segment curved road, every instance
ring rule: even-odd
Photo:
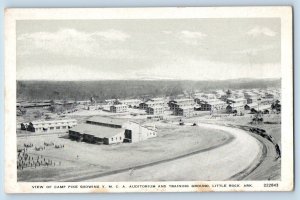
[[[217,129],[230,133],[235,139],[228,143],[217,148],[207,151],[159,164],[138,169],[134,169],[111,175],[90,179],[85,181],[97,182],[102,181],[202,181],[200,180],[207,181],[211,180],[218,181],[227,180],[242,172],[250,171],[258,166],[261,161],[263,146],[259,141],[241,129],[211,124],[198,124],[199,128],[204,127],[206,128]]]

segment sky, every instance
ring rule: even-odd
[[[17,21],[17,64],[17,80],[141,80],[155,80],[159,79],[182,80],[220,80],[244,78],[281,78],[280,18],[248,18],[216,19],[209,18],[207,19],[146,19],[80,20],[27,20]]]

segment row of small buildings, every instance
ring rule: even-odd
[[[271,108],[271,104],[273,104],[277,101],[269,95],[259,98],[258,94],[248,92],[243,93],[244,97],[238,96],[238,98],[232,95],[230,91],[227,91],[225,98],[223,93],[218,95],[214,94],[203,94],[201,95],[198,93],[195,98],[183,98],[170,100],[166,98],[152,98],[138,104],[136,103],[135,107],[140,109],[145,110],[148,115],[153,115],[158,116],[164,114],[165,110],[169,110],[173,112],[174,115],[179,116],[189,117],[194,116],[194,110],[200,111],[223,112],[225,111],[229,113],[236,112],[245,111],[249,110],[255,112],[255,111],[264,109],[265,110]],[[126,112],[129,105],[121,104],[114,104],[116,105],[111,105],[110,110],[112,112]],[[216,98],[217,95],[220,98]]]

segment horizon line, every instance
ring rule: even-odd
[[[57,82],[75,82],[73,81],[79,82],[84,81],[88,82],[97,81],[220,81],[239,80],[269,80],[280,79],[283,77],[275,77],[271,78],[241,78],[223,79],[201,79],[197,80],[193,79],[91,79],[87,79],[69,80],[60,80],[42,79],[18,79],[15,81],[38,81]]]

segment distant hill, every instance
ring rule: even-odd
[[[232,79],[234,80],[211,81],[200,81],[178,80],[123,80],[89,81],[17,81],[17,98],[27,100],[40,100],[47,99],[60,100],[64,99],[69,100],[84,100],[88,99],[92,96],[96,98],[99,101],[106,99],[117,98],[136,98],[148,96],[150,97],[159,96],[174,96],[181,94],[185,91],[196,91],[194,90],[208,91],[218,89],[238,89],[257,88],[280,87],[281,79]]]

